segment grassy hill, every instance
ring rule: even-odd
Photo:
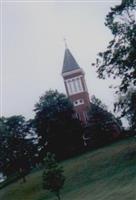
[[[63,162],[62,164],[64,167],[66,179],[65,185],[61,193],[63,200],[126,200],[136,200],[136,138],[130,138],[130,139],[122,141],[100,149],[93,151],[69,160]],[[42,170],[41,170],[31,174],[27,177],[27,183],[23,184],[19,181],[8,186],[0,190],[0,200],[55,200],[54,195],[49,192],[42,189]]]

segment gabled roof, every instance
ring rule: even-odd
[[[73,56],[68,48],[66,48],[65,51],[63,65],[62,73],[68,72],[74,70],[79,69],[80,68],[78,64]]]

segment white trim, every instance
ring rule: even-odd
[[[69,78],[64,80],[65,83],[69,80],[75,79],[83,77],[83,75],[81,75],[71,78]]]
[[[73,102],[74,106],[75,107],[81,105],[85,104],[84,103],[84,99],[78,99]]]
[[[78,91],[83,91],[84,90],[83,87],[81,79],[81,77],[77,78],[76,79],[78,87]]]
[[[69,96],[72,92],[71,85],[67,82],[66,83],[66,84]]]
[[[73,84],[74,80],[75,79],[71,79],[70,82],[72,90],[72,94],[76,93],[75,92],[74,83]]]
[[[85,74],[82,68],[81,68],[67,72],[62,73],[62,76],[65,77],[69,75],[71,75],[75,73],[82,72],[84,76],[84,74]]]

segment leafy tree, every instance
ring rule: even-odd
[[[92,147],[95,146],[100,146],[108,143],[111,142],[120,136],[121,128],[120,124],[113,114],[109,112],[105,109],[106,107],[100,100],[95,97],[93,97],[93,103],[91,103],[91,105],[89,113],[89,124],[87,128],[86,129],[84,136],[85,144]]]
[[[1,140],[0,151],[1,156],[0,159],[0,167],[1,171],[7,175],[18,172],[25,182],[25,175],[29,172],[33,157],[36,152],[36,147],[31,139],[26,139],[26,137],[29,132],[30,128],[29,124],[25,119],[23,116],[13,116],[8,118],[3,118],[5,117],[0,118],[0,142]]]
[[[4,172],[4,169],[6,161],[6,153],[7,139],[8,132],[6,124],[6,118],[2,117],[0,119],[0,156],[1,154],[0,159],[0,171]]]
[[[107,106],[103,103],[102,102],[101,100],[95,97],[95,95],[92,95],[91,99],[91,103],[104,110],[107,110]]]
[[[119,96],[119,100],[118,98],[119,103],[118,105],[118,101],[115,105],[115,108],[117,104],[117,107],[118,111],[122,109],[123,110],[121,115],[122,117],[126,116],[128,120],[130,127],[131,130],[136,131],[136,88],[132,87],[130,87],[126,93],[125,95],[124,95],[120,93]]]
[[[44,161],[45,161],[45,168],[43,174],[43,188],[49,190],[54,193],[55,193],[56,197],[57,195],[58,200],[60,200],[60,191],[62,188],[64,184],[65,178],[63,174],[63,170],[61,166],[59,166],[55,159],[55,156],[53,154],[49,153],[47,153],[47,155]]]
[[[131,87],[135,87],[136,85],[136,14],[135,16],[136,10],[136,1],[134,0],[122,0],[121,4],[116,6],[110,10],[110,11],[106,17],[106,21],[105,25],[110,29],[114,37],[112,41],[110,41],[106,51],[98,54],[99,55],[97,59],[95,64],[94,64],[97,68],[98,77],[101,78],[105,79],[107,77],[120,78],[121,82],[119,86],[116,90],[116,93],[123,96],[128,96],[127,94]],[[117,109],[122,112],[121,113],[121,117],[124,116],[128,116],[128,112],[130,110],[129,116],[132,115],[131,114],[135,116],[136,114],[136,106],[133,102],[133,98],[128,100],[131,102],[127,104],[121,100],[116,102],[116,109]],[[136,126],[136,122],[135,118],[136,117],[133,117],[129,118],[131,123],[132,124]],[[131,108],[129,107],[133,107],[133,113]],[[126,106],[128,107],[126,110]]]
[[[40,97],[39,104],[38,102],[35,106],[35,113],[36,111],[35,121],[39,138],[39,142],[41,146],[41,150],[43,153],[43,157],[45,153],[45,151],[48,151],[56,154],[57,158],[61,159],[69,156],[77,151],[77,149],[79,150],[83,142],[82,139],[82,128],[79,120],[73,118],[74,110],[73,111],[73,106],[69,99],[63,94],[58,92],[59,91],[55,91],[49,90],[51,91],[47,91],[44,95]]]
[[[22,138],[25,134],[26,124],[25,118],[21,115],[13,115],[15,116],[8,117],[6,120],[6,124],[8,131],[10,135],[15,135],[13,136],[20,135]]]

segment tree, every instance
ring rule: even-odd
[[[49,90],[51,91],[47,91],[44,95],[40,97],[39,104],[38,102],[35,106],[35,111],[36,113],[35,120],[37,131],[39,138],[39,143],[41,146],[41,150],[43,153],[43,157],[47,151],[54,153],[59,159],[63,159],[70,156],[80,149],[81,145],[83,144],[82,135],[82,128],[81,124],[79,120],[73,118],[74,113],[73,106],[69,99],[63,94],[58,92],[59,91],[55,91]]]
[[[58,200],[60,200],[60,191],[62,188],[64,184],[65,178],[63,174],[63,170],[61,166],[59,166],[55,159],[55,156],[53,154],[49,153],[47,153],[47,155],[44,161],[45,161],[45,168],[43,174],[43,188],[49,190],[54,193],[55,193],[56,197],[57,195]]]
[[[120,93],[119,96],[118,101],[115,105],[115,108],[117,104],[117,109],[120,110],[122,109],[123,110],[121,114],[122,117],[126,116],[128,120],[130,126],[130,130],[135,131],[136,133],[136,88],[132,87],[130,87],[126,93],[125,95],[124,95]]]
[[[104,110],[107,110],[107,106],[103,103],[102,102],[101,100],[95,97],[95,95],[92,95],[91,99],[91,103],[100,108]]]
[[[21,179],[22,178],[25,182],[25,177],[28,172],[29,172],[33,157],[36,152],[36,147],[32,140],[26,138],[26,137],[29,133],[31,128],[29,124],[25,119],[24,117],[19,115],[20,116],[13,116],[6,118],[2,117],[1,119],[0,117],[0,143],[1,141],[0,150],[0,155],[1,153],[0,162],[0,168],[2,172],[8,176],[14,173],[18,173]]]
[[[136,15],[135,17],[136,9],[136,1],[134,0],[122,0],[121,4],[116,6],[110,10],[110,11],[106,17],[106,21],[105,25],[110,29],[114,37],[112,41],[110,41],[106,51],[98,54],[98,57],[95,64],[94,64],[97,68],[98,77],[104,79],[108,77],[119,78],[120,78],[121,82],[119,86],[116,90],[116,93],[120,95],[120,94],[126,97],[130,87],[135,87],[136,85]],[[132,109],[130,113],[131,114],[136,116],[136,107],[133,103],[133,99],[130,99],[130,103],[128,104],[127,104],[128,108],[126,113],[126,102],[118,101],[116,103],[116,109],[118,109],[122,113],[124,114],[120,116],[129,116],[127,115],[128,113],[129,107],[133,104],[133,114],[132,113]],[[133,117],[129,119],[131,119],[131,123],[136,125],[136,122],[135,117]],[[124,107],[123,105],[125,105],[125,109]]]
[[[6,158],[7,150],[6,152],[7,148],[6,149],[7,145],[7,142],[8,132],[6,124],[6,119],[5,117],[1,117],[0,120],[0,156],[1,154],[0,159],[0,172],[3,172],[4,174],[4,168],[6,164]]]
[[[84,136],[85,142],[86,140],[86,145],[93,147],[100,146],[108,143],[111,142],[116,139],[120,136],[121,128],[120,124],[116,118],[115,119],[114,115],[106,110],[106,107],[100,100],[93,96],[90,108],[89,115],[89,123],[87,128],[86,129]]]
[[[8,131],[10,135],[15,135],[13,136],[20,135],[22,137],[24,137],[26,133],[26,122],[24,116],[20,115],[16,115],[6,118],[6,124]]]

